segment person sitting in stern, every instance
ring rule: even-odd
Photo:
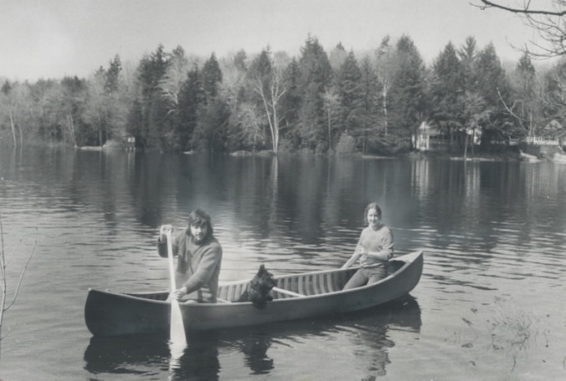
[[[173,255],[177,257],[176,274],[176,285],[181,285],[171,294],[178,300],[188,300],[215,303],[217,299],[218,284],[222,258],[222,247],[214,236],[210,216],[199,208],[189,214],[187,228],[171,235]],[[158,241],[158,252],[161,257],[168,257],[166,231],[173,231],[173,226],[164,224],[161,229]]]
[[[385,277],[387,261],[392,257],[394,244],[392,230],[381,222],[382,212],[380,207],[377,203],[373,202],[365,207],[364,216],[364,220],[367,225],[362,231],[354,253],[342,268],[350,267],[357,261],[361,267],[348,281],[342,289],[349,289],[376,282]]]

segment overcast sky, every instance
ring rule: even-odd
[[[398,37],[405,33],[412,38],[426,62],[430,63],[450,40],[459,47],[469,35],[476,37],[480,48],[492,41],[501,59],[516,61],[521,54],[510,45],[521,46],[535,37],[534,32],[525,26],[518,17],[498,10],[482,11],[470,5],[477,0],[127,0],[0,0],[0,76],[19,80],[45,78],[59,78],[65,75],[87,76],[101,65],[105,66],[115,54],[119,54],[123,61],[136,61],[162,43],[168,51],[180,44],[187,52],[208,57],[214,51],[218,57],[243,48],[248,54],[257,53],[268,44],[273,51],[283,50],[293,55],[297,54],[309,34],[317,38],[328,52],[340,41],[346,49],[357,51],[375,49],[385,35]]]

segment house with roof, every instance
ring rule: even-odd
[[[528,154],[546,157],[550,157],[557,153],[564,153],[563,150],[566,145],[566,130],[557,120],[553,120],[541,128],[537,129],[536,133],[528,136],[524,138],[520,146],[521,150]]]

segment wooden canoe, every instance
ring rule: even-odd
[[[220,285],[218,293],[219,303],[180,303],[181,309],[186,330],[202,330],[248,326],[287,320],[302,319],[361,310],[379,305],[407,294],[416,286],[422,274],[423,262],[422,250],[396,257],[389,261],[389,275],[378,282],[349,290],[342,290],[343,286],[356,270],[355,268],[320,271],[274,277],[277,286],[272,291],[273,301],[267,303],[266,308],[258,309],[250,302],[235,302],[249,285],[249,280],[231,282]],[[111,336],[165,331],[169,329],[170,313],[170,305],[166,300],[169,292],[145,293],[119,293],[89,289],[85,307],[85,323],[94,336]]]

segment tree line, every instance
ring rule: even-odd
[[[316,37],[308,36],[297,57],[265,48],[258,54],[249,57],[243,49],[220,59],[213,53],[206,59],[188,55],[180,45],[168,53],[161,45],[141,59],[133,69],[125,68],[117,55],[87,78],[70,76],[59,79],[39,80],[33,83],[4,80],[0,90],[0,140],[18,146],[37,141],[80,146],[97,146],[132,135],[138,148],[171,151],[204,150],[214,152],[272,150],[276,153],[306,150],[318,153],[333,152],[393,153],[411,150],[412,136],[423,120],[443,133],[454,150],[464,149],[475,132],[482,132],[481,143],[506,142],[542,133],[550,127],[560,130],[565,117],[566,86],[566,61],[561,61],[543,72],[537,72],[527,51],[512,69],[505,70],[492,43],[480,49],[473,37],[468,37],[460,47],[449,42],[428,68],[411,38],[405,35],[395,41],[386,36],[376,49],[359,55],[345,49],[340,43],[327,53]]]

